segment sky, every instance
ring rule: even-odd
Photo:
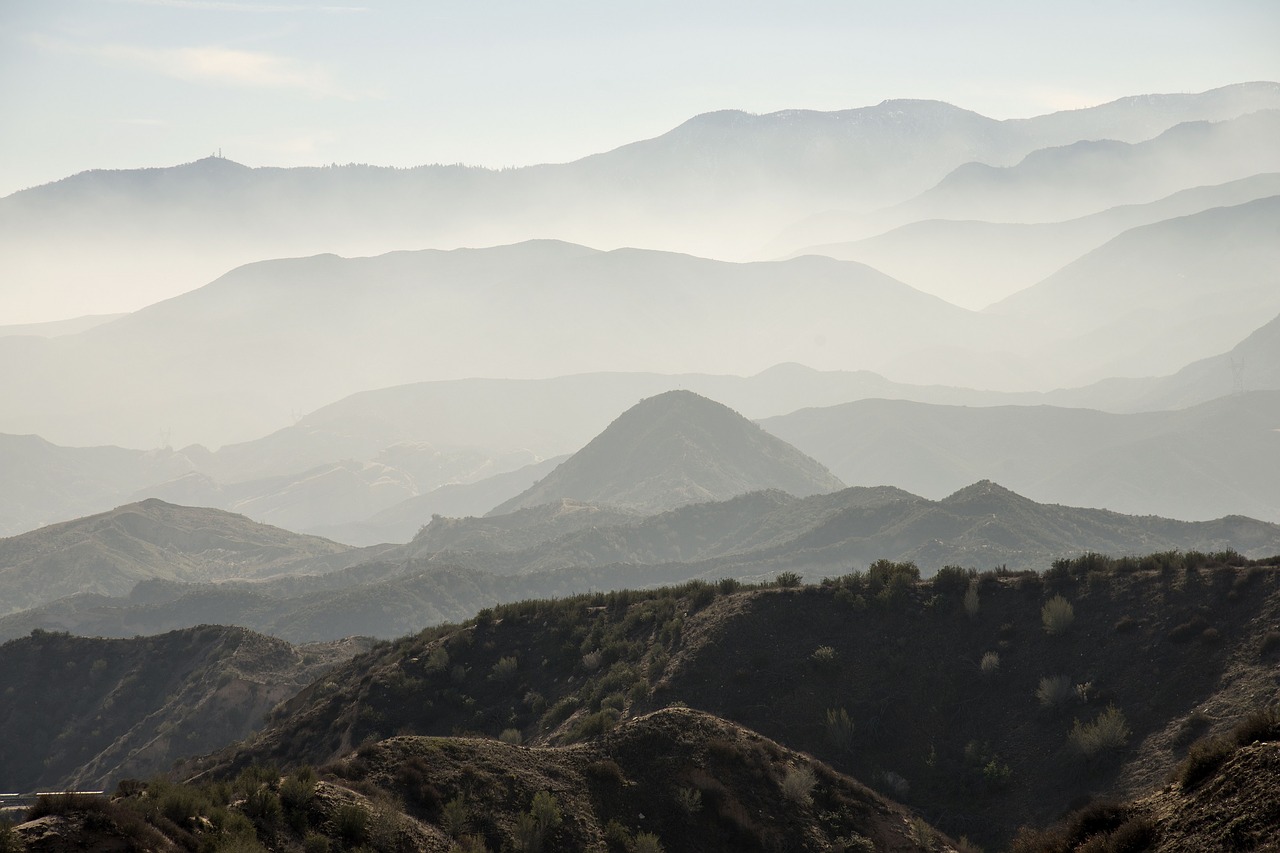
[[[0,0],[0,196],[93,168],[133,168],[179,164],[215,153],[254,167],[359,163],[398,166],[456,162],[495,167],[566,161],[660,134],[699,113],[732,107],[758,113],[795,108],[834,110],[864,106],[892,98],[936,98],[997,118],[1026,117],[1151,92],[1195,92],[1249,80],[1280,80],[1280,4],[1272,0],[1118,0],[1042,3],[1031,0],[901,0],[801,0],[768,3],[755,0],[590,0],[408,0]]]

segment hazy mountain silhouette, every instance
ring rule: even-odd
[[[97,515],[53,525],[0,541],[0,607],[8,613],[78,593],[121,595],[129,592],[140,579],[158,578],[199,582],[252,577],[273,573],[304,560],[343,553],[348,547],[315,537],[302,536],[216,510],[176,506],[157,500],[147,500]]]
[[[1280,312],[1280,195],[1131,229],[1041,282],[991,306],[987,312],[1034,323],[1053,322],[1066,340],[1049,345],[1050,357],[1085,380],[1118,375],[1160,375],[1172,373],[1194,360],[1225,352],[1257,328],[1259,322]]]
[[[492,516],[567,499],[653,513],[685,504],[727,499],[746,492],[775,488],[800,496],[842,489],[843,484],[821,466],[727,407],[688,391],[671,391],[641,401],[618,417],[606,430],[529,489],[492,510]]]
[[[747,373],[795,360],[821,369],[870,364],[924,341],[943,343],[984,339],[999,322],[920,293],[862,265],[813,257],[772,263],[733,264],[636,249],[604,253],[554,241],[477,250],[402,252],[371,258],[345,259],[329,256],[266,262],[237,269],[207,286],[77,335],[51,339],[0,337],[0,392],[14,402],[0,413],[0,431],[35,432],[54,442],[153,446],[158,442],[219,444],[255,438],[294,421],[302,413],[371,387],[472,374],[523,377],[571,374],[582,370]],[[131,405],[115,405],[124,392]]]
[[[850,484],[893,483],[912,492],[939,497],[979,478],[996,479],[1030,499],[1187,519],[1205,519],[1233,513],[1280,521],[1280,431],[1280,391],[1228,396],[1181,411],[1122,414],[1045,406],[963,407],[930,405],[901,401],[866,400],[823,409],[811,409],[761,421],[765,428],[827,465],[834,473]]]
[[[1280,85],[1253,82],[1193,95],[1150,95],[1030,119],[997,121],[936,101],[899,101],[831,113],[791,110],[759,116],[728,110],[699,116],[660,136],[570,163],[497,171],[449,165],[394,169],[357,165],[302,169],[250,168],[216,157],[170,168],[88,172],[0,198],[0,278],[31,288],[61,289],[93,303],[96,289],[149,287],[153,302],[199,286],[232,267],[264,258],[332,252],[355,256],[409,248],[495,245],[545,236],[607,248],[638,245],[726,258],[756,257],[756,249],[790,222],[833,208],[866,211],[905,200],[939,182],[952,170],[971,161],[1006,167],[1038,149],[1100,138],[1139,143],[1181,122],[1221,120],[1280,105]],[[791,246],[851,238],[848,233],[805,241]]]
[[[1268,173],[1222,184],[1182,190],[1155,202],[1120,206],[1069,221],[1041,223],[1008,223],[967,220],[932,219],[914,222],[859,241],[811,246],[794,254],[818,254],[867,264],[921,290],[973,309],[982,307],[1041,281],[1072,261],[1131,228],[1222,206],[1229,206],[1280,194],[1280,173]]]
[[[1259,174],[1280,171],[1280,111],[1273,108],[1218,122],[1191,122],[1174,126],[1152,139],[1132,144],[1111,139],[1085,140],[1032,152],[1015,166],[1002,167],[974,161],[958,168],[928,192],[895,208],[891,214],[903,222],[925,219],[976,219],[999,222],[1045,222],[1086,215],[1120,205],[1155,201],[1179,190],[1243,179]]]

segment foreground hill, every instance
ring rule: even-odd
[[[1273,565],[1246,566],[1237,555],[1161,555],[1118,562],[1092,555],[1063,563],[1044,575],[950,572],[919,585],[909,565],[887,563],[816,586],[735,591],[734,584],[690,584],[676,590],[605,594],[497,607],[464,624],[429,630],[365,654],[289,702],[259,735],[204,765],[227,774],[256,761],[323,763],[347,757],[361,743],[391,733],[434,735],[462,730],[536,744],[581,742],[655,708],[681,703],[735,721],[865,779],[916,808],[945,830],[991,844],[1007,843],[1020,823],[1048,824],[1086,794],[1140,795],[1158,788],[1198,735],[1227,727],[1272,690],[1276,642],[1267,638],[1280,614],[1280,569]]]
[[[73,594],[125,595],[141,580],[155,578],[195,582],[257,577],[285,571],[306,561],[339,555],[349,550],[347,546],[262,525],[240,516],[209,509],[177,506],[151,499],[104,513],[54,525],[0,541],[0,612],[14,612]]]
[[[248,769],[234,778],[182,786],[164,782],[134,783],[112,802],[70,798],[45,801],[13,834],[40,850],[54,843],[82,849],[111,836],[151,841],[148,849],[163,849],[164,842],[187,849],[223,849],[235,845],[275,851],[331,848],[393,851],[583,850],[692,852],[876,850],[897,852],[955,850],[951,842],[915,815],[826,766],[734,724],[700,712],[672,708],[637,718],[591,742],[570,748],[528,747],[473,737],[396,737],[365,745],[358,754],[315,771],[306,766],[284,776],[269,768]]]
[[[722,500],[751,491],[775,488],[801,497],[842,488],[843,484],[822,466],[723,405],[687,391],[672,391],[641,401],[618,417],[607,429],[525,492],[491,510],[493,516],[565,499],[608,505],[649,514],[688,504]]]
[[[1191,519],[1213,518],[1230,512],[1280,522],[1280,391],[1261,391],[1223,397],[1183,410],[1119,415],[1083,409],[1036,406],[967,407],[926,405],[903,401],[865,400],[828,408],[805,410],[761,421],[762,427],[818,460],[849,484],[891,483],[930,497],[945,495],[979,478],[993,479],[1033,499],[1082,506],[1103,506],[1121,512]]]
[[[177,759],[223,747],[259,728],[264,714],[337,663],[368,645],[352,642],[300,648],[238,628],[203,626],[150,637],[112,640],[85,638],[42,632],[0,645],[0,682],[10,688],[0,694],[0,727],[6,734],[0,740],[0,790],[15,792],[56,789],[97,789],[128,777],[146,777],[165,770]]]

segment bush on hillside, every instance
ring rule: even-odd
[[[1130,731],[1123,713],[1112,704],[1090,723],[1082,723],[1077,718],[1069,735],[1069,740],[1072,746],[1087,758],[1092,758],[1103,753],[1119,749],[1127,743]]]
[[[1061,594],[1056,594],[1043,605],[1041,612],[1042,623],[1045,631],[1051,635],[1062,635],[1070,628],[1074,620],[1074,608]]]

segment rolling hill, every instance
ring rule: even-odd
[[[0,605],[7,614],[75,594],[126,595],[139,580],[156,578],[194,582],[259,577],[284,572],[306,562],[343,554],[350,548],[327,540],[295,534],[217,510],[176,506],[152,498],[104,513],[53,525],[0,541]]]
[[[805,410],[761,421],[762,427],[822,462],[847,483],[869,485],[892,483],[927,497],[941,497],[979,479],[993,479],[1034,500],[1081,506],[1105,507],[1120,512],[1200,519],[1236,514],[1280,521],[1280,495],[1275,486],[1280,469],[1280,391],[1259,391],[1219,398],[1184,410],[1122,414],[1047,406],[962,407],[919,404],[905,401],[865,400],[834,407]]]
[[[725,406],[688,391],[671,391],[643,400],[626,411],[598,436],[522,494],[492,509],[493,516],[567,499],[623,508],[647,515],[690,503],[723,500],[746,492],[775,488],[800,496],[837,490],[844,485],[822,467]]]

